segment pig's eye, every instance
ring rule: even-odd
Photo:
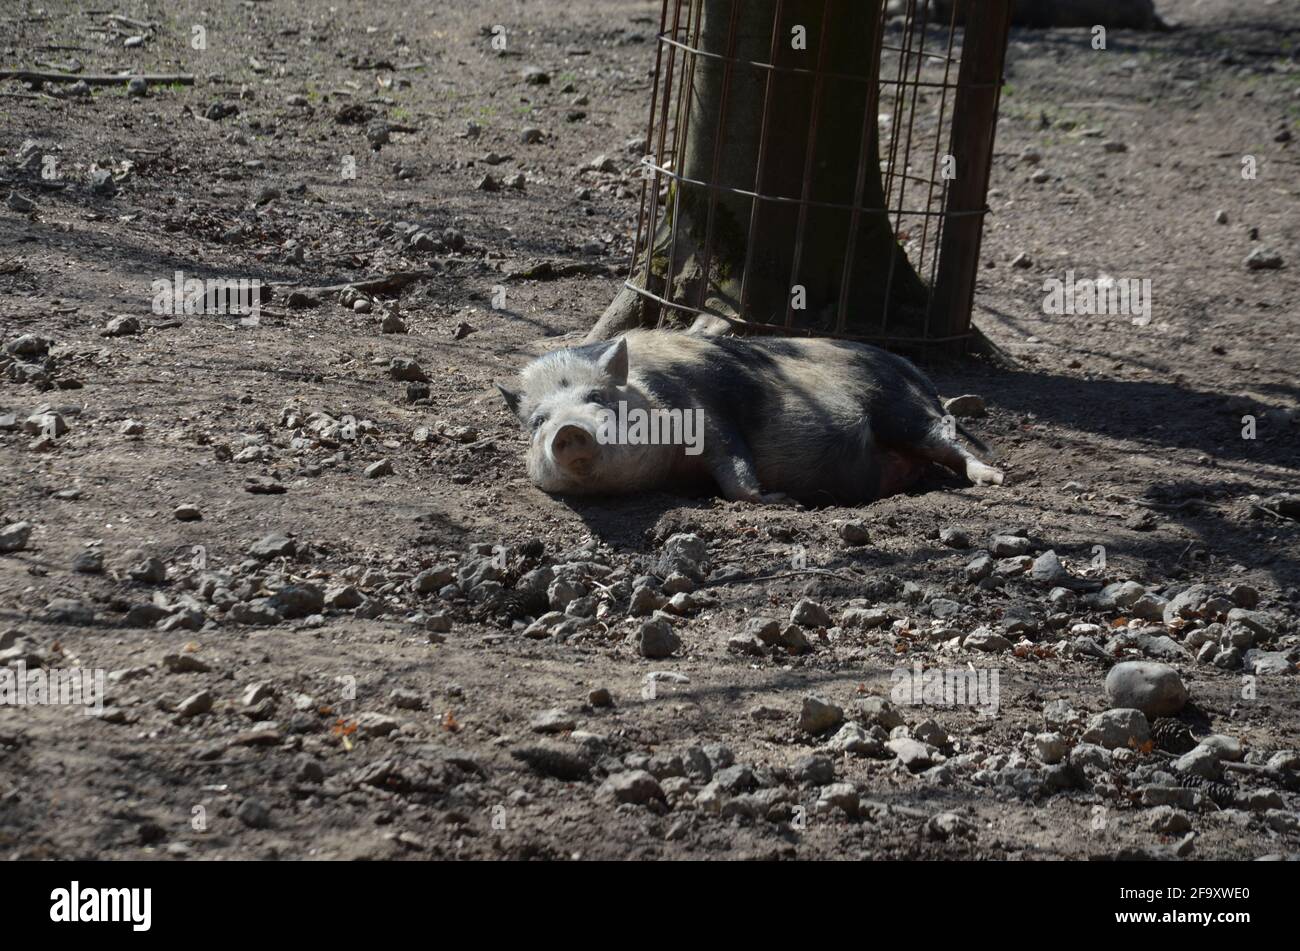
[[[547,416],[540,414],[531,418],[530,425],[531,430],[535,432],[547,421]]]
[[[585,400],[586,402],[604,405],[605,401],[605,395],[603,391],[599,390],[592,390],[586,395]]]

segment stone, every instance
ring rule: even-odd
[[[839,529],[840,536],[845,543],[851,546],[861,546],[870,543],[870,532],[866,523],[860,520],[854,520],[843,523]]]
[[[889,740],[886,745],[910,772],[918,772],[929,767],[933,764],[933,753],[928,745],[917,740],[905,737],[900,737]]]
[[[645,805],[653,801],[664,801],[665,797],[662,787],[652,774],[645,770],[630,770],[611,774],[599,788],[598,795],[612,798],[615,802]]]
[[[839,726],[844,720],[844,712],[842,708],[822,698],[814,696],[806,696],[803,700],[798,722],[799,728],[806,733],[818,734]]]
[[[1050,765],[1059,763],[1066,757],[1068,750],[1067,743],[1062,735],[1054,732],[1038,733],[1034,739],[1035,752],[1041,762]]]
[[[827,748],[834,751],[864,756],[879,757],[885,753],[884,742],[855,722],[850,722],[844,724],[828,743]]]
[[[1031,547],[1030,540],[1022,536],[1010,535],[996,535],[991,539],[989,551],[996,557],[1001,558],[1019,556],[1027,554]]]
[[[668,657],[675,653],[681,646],[680,638],[674,633],[672,627],[667,621],[657,618],[653,618],[643,622],[638,635],[638,650],[641,656],[650,659],[660,659]]]
[[[987,409],[983,398],[977,395],[968,394],[950,398],[944,402],[944,408],[948,414],[958,418],[974,418],[987,416]]]
[[[833,623],[829,614],[822,605],[809,599],[805,598],[797,602],[791,613],[791,619],[792,623],[808,627],[830,627]]]
[[[1002,635],[985,628],[979,628],[967,635],[962,642],[962,647],[968,650],[975,650],[985,652],[998,652],[1011,649],[1013,643]]]
[[[177,707],[177,713],[182,717],[188,718],[206,713],[212,709],[214,702],[214,697],[210,691],[204,690],[185,698]]]
[[[576,727],[576,719],[561,708],[551,708],[538,714],[530,720],[529,727],[533,732],[545,734],[553,734],[573,731]]]
[[[0,554],[6,554],[25,550],[32,531],[32,525],[24,520],[0,527]]]
[[[1140,710],[1149,719],[1178,715],[1188,701],[1189,693],[1177,671],[1166,664],[1148,661],[1126,661],[1113,666],[1105,679],[1105,691],[1112,708],[1124,708]]]
[[[173,512],[173,516],[177,521],[188,522],[202,520],[202,514],[198,506],[191,503],[183,503],[176,508]]]
[[[1095,716],[1091,719],[1081,738],[1083,742],[1098,745],[1106,749],[1123,749],[1146,743],[1150,738],[1150,730],[1147,718],[1139,709],[1111,709]]]
[[[265,536],[248,548],[248,554],[253,558],[264,561],[279,557],[294,557],[297,552],[297,543],[282,533],[273,533]]]
[[[939,540],[944,546],[955,549],[969,549],[972,543],[969,533],[960,528],[951,527],[941,530]]]

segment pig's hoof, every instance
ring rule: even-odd
[[[1000,470],[979,462],[972,461],[967,463],[966,472],[968,479],[976,485],[1002,485],[1004,481],[1004,475]]]

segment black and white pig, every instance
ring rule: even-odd
[[[531,436],[526,471],[537,486],[551,493],[618,494],[683,487],[712,481],[728,500],[775,503],[790,499],[810,504],[855,504],[874,500],[908,488],[932,462],[946,466],[977,484],[1002,484],[1004,474],[980,460],[955,439],[958,428],[982,453],[988,448],[946,417],[935,386],[908,360],[868,345],[823,339],[713,337],[662,331],[633,331],[615,340],[556,351],[535,360],[523,370],[519,390],[497,385],[507,404]],[[636,419],[660,410],[663,436],[672,410],[684,423],[671,429],[673,439],[656,443],[610,425],[614,419]],[[703,424],[693,433],[692,419]]]

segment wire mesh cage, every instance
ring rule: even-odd
[[[705,315],[724,319],[739,331],[833,336],[894,345],[960,345],[972,335],[970,319],[1012,0],[984,0],[965,17],[947,0],[663,0],[637,232],[627,287],[643,310],[643,322],[679,327]]]

